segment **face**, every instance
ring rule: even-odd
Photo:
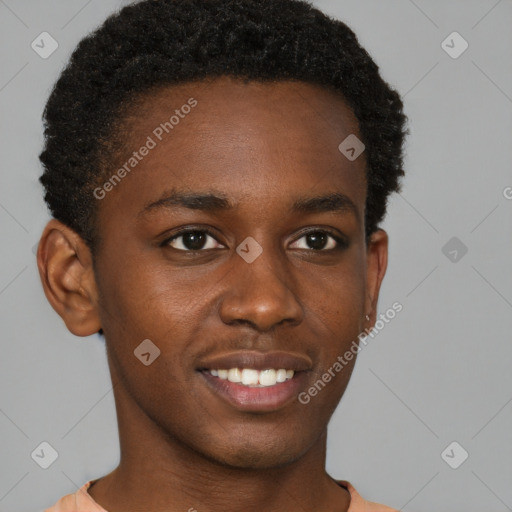
[[[299,400],[351,346],[368,323],[364,316],[374,314],[379,287],[385,270],[386,235],[379,231],[366,245],[364,226],[366,187],[364,154],[350,162],[337,147],[350,133],[359,136],[357,120],[342,98],[320,87],[296,82],[270,84],[244,83],[225,77],[210,82],[167,87],[149,95],[126,121],[125,149],[107,179],[126,163],[128,171],[97,192],[100,244],[96,256],[94,277],[99,299],[94,308],[106,338],[110,366],[136,407],[178,442],[209,458],[236,467],[270,468],[298,459],[319,440],[350,379],[354,358],[307,402]],[[160,351],[160,355],[146,366],[133,353],[145,339],[144,352]]]

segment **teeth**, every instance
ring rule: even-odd
[[[228,377],[227,377],[230,382],[238,383],[242,381],[242,372],[237,368],[233,368],[228,371]]]
[[[267,369],[259,371],[258,370],[245,368],[244,369],[232,368],[228,370],[224,369],[215,369],[209,370],[210,374],[221,379],[251,387],[269,387],[293,378],[294,374],[294,370],[278,369]]]
[[[259,376],[257,370],[249,369],[243,369],[242,372],[241,383],[247,386],[252,385],[257,385]]]
[[[260,372],[259,381],[260,384],[264,386],[271,386],[275,385],[277,381],[276,376],[276,371],[273,369],[268,369]]]
[[[284,369],[279,369],[276,373],[276,381],[280,383],[285,381],[287,377],[287,371]]]

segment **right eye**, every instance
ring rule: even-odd
[[[216,242],[220,247],[225,247],[217,241],[212,232],[204,228],[201,229],[185,229],[180,231],[162,242],[161,246],[169,246],[177,250],[184,251],[194,252],[218,248],[215,245]],[[208,238],[210,238],[211,242],[208,242]]]

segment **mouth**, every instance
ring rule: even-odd
[[[218,398],[228,403],[236,409],[245,412],[269,412],[281,409],[295,401],[300,390],[304,385],[307,372],[311,370],[312,361],[305,356],[280,352],[267,353],[251,352],[237,352],[213,358],[202,363],[198,370],[211,392]]]
[[[227,380],[232,383],[236,383],[248,387],[268,387],[285,382],[293,378],[295,371],[288,369],[274,369],[270,368],[262,370],[258,370],[250,368],[232,368],[228,370],[224,369],[215,369],[207,370],[213,377],[217,377],[222,380]]]

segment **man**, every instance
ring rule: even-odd
[[[45,112],[46,145],[40,157],[46,171],[41,178],[53,218],[42,233],[37,260],[46,296],[72,333],[78,336],[104,334],[115,399],[122,457],[117,468],[58,501],[48,512],[225,511],[237,510],[386,512],[394,509],[365,501],[347,480],[337,481],[325,472],[327,425],[349,382],[356,357],[336,368],[335,363],[375,323],[379,290],[387,266],[387,235],[380,227],[389,193],[399,190],[405,118],[399,96],[379,76],[378,69],[349,28],[300,0],[148,0],[125,7],[79,44],[51,94]]]

